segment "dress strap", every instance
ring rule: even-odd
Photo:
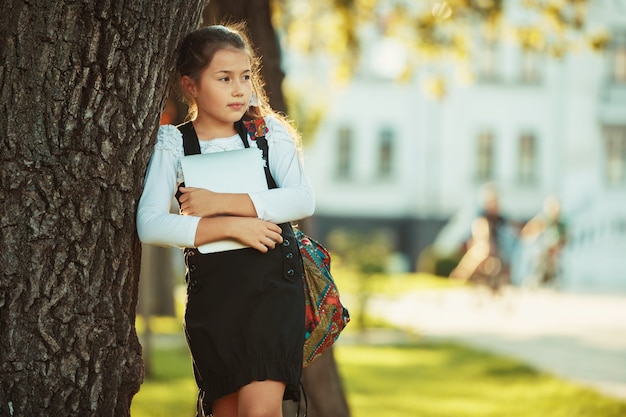
[[[235,128],[241,139],[245,148],[249,148],[250,146],[249,141],[248,143],[247,137],[248,129],[246,125],[247,122],[241,120],[235,123]]]
[[[260,118],[242,122],[245,128],[245,133],[239,132],[242,139],[246,144],[245,135],[249,134],[253,140],[255,140],[259,149],[261,149],[264,161],[266,162],[264,166],[266,179],[269,189],[278,188],[276,183],[271,174],[269,167],[269,149],[267,140],[265,136],[268,131],[264,118]]]
[[[177,128],[182,132],[183,140],[184,154],[187,155],[201,154],[199,140],[194,128],[191,120],[185,123],[177,126]]]

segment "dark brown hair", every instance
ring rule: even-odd
[[[249,120],[270,115],[276,116],[290,132],[296,143],[300,142],[298,132],[286,117],[275,112],[270,106],[264,87],[264,83],[260,74],[261,64],[246,34],[245,26],[242,22],[237,24],[219,25],[208,26],[188,33],[179,45],[176,66],[179,77],[187,76],[196,82],[199,82],[202,71],[209,66],[216,52],[226,49],[233,49],[240,50],[246,53],[250,59],[252,76],[251,78],[253,99],[243,118]],[[197,106],[192,97],[186,96],[183,92],[189,108],[186,120],[192,120],[197,114]]]
[[[225,49],[233,49],[240,50],[246,53],[250,59],[252,75],[252,88],[254,103],[248,109],[244,117],[249,119],[261,117],[273,112],[269,106],[262,79],[260,75],[260,61],[257,57],[252,46],[245,33],[245,25],[240,23],[226,26],[222,25],[213,25],[196,30],[187,34],[179,45],[176,66],[179,76],[189,76],[192,80],[199,82],[202,71],[209,66],[216,52]],[[187,119],[195,117],[197,110],[194,100],[186,96],[187,103],[190,107]]]

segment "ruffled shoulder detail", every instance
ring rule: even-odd
[[[286,140],[294,143],[294,139],[287,128],[279,119],[273,116],[265,116],[265,121],[267,133],[267,138],[269,142],[277,142]]]
[[[184,157],[184,152],[182,134],[176,126],[172,125],[161,125],[158,130],[157,137],[157,141],[155,145],[155,152],[160,151],[170,153],[176,161],[175,163],[176,169],[177,182],[180,183],[183,181],[182,167],[180,161]]]
[[[155,150],[162,150],[171,151],[179,160],[184,154],[182,136],[182,134],[176,126],[172,125],[163,125],[158,128],[157,141],[155,145]]]

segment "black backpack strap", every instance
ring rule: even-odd
[[[245,129],[243,133],[238,130],[242,139],[247,148],[249,146],[246,137],[249,133],[257,143],[258,148],[261,149],[263,158],[265,162],[264,169],[269,190],[270,189],[278,188],[276,183],[271,174],[269,167],[269,152],[268,143],[265,134],[267,131],[264,118],[260,118],[248,121],[241,122]]]
[[[262,150],[263,158],[266,162],[264,166],[267,183],[270,189],[278,188],[276,183],[271,174],[269,167],[268,144],[267,140],[264,135],[263,137],[256,138],[258,147]]]
[[[241,120],[235,123],[235,128],[246,148],[250,147],[247,137],[249,133],[257,143],[258,148],[261,149],[263,158],[265,162],[264,167],[267,184],[269,189],[278,188],[272,176],[269,168],[268,149],[268,143],[265,137],[265,132],[266,128],[264,118],[254,120],[248,121]],[[184,154],[188,155],[201,154],[200,146],[198,137],[193,126],[192,121],[187,122],[177,126],[182,134],[183,140]],[[180,191],[178,191],[176,196],[178,200],[180,195]]]
[[[283,272],[284,278],[290,281],[297,278],[303,276],[304,272],[302,261],[293,229],[291,223],[287,222],[278,225],[282,228],[283,242],[280,246],[283,256],[284,261],[283,266]],[[247,138],[248,134],[257,143],[257,147],[262,150],[262,156],[265,162],[264,169],[267,183],[269,189],[278,188],[276,183],[271,174],[269,166],[269,151],[268,142],[265,136],[268,130],[264,118],[254,119],[254,120],[237,122],[244,126],[245,130],[238,129],[240,136],[247,148],[249,146]]]
[[[184,154],[187,155],[201,154],[199,140],[195,131],[192,121],[187,122],[182,124],[177,126],[177,127],[182,134],[183,142]],[[179,199],[182,194],[178,189],[175,196],[177,201],[179,201]],[[185,187],[183,182],[180,186]]]
[[[185,123],[177,126],[182,134],[183,140],[184,154],[188,155],[201,154],[200,148],[199,141],[191,120]]]
[[[247,139],[248,131],[246,124],[247,123],[242,120],[239,121],[235,123],[235,128],[241,139],[246,149],[250,147],[250,145]]]

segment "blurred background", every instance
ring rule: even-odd
[[[346,406],[310,416],[450,416],[626,416],[626,101],[626,0],[289,0],[228,2],[211,0],[205,12],[205,23],[245,19],[252,39],[263,58],[264,76],[273,107],[288,114],[301,132],[304,162],[316,193],[317,212],[300,226],[332,250],[333,272],[353,319],[334,351]],[[158,365],[149,359],[181,337],[180,322],[184,292],[184,269],[180,250],[144,247],[138,324],[149,367]],[[186,111],[174,92],[163,114],[162,123],[181,123]],[[149,378],[135,400],[134,415],[169,415],[162,404],[151,411],[141,410],[144,396],[153,386]],[[194,388],[190,372],[183,380],[193,405]]]
[[[358,50],[345,49],[336,59],[355,56],[350,63],[329,63],[322,50],[315,53],[297,48],[298,39],[310,31],[311,42],[342,42],[326,35],[332,32],[333,13],[322,7],[293,2],[296,16],[306,12],[319,16],[317,25],[286,33],[288,94],[293,89],[304,114],[319,114],[319,121],[305,148],[307,166],[317,192],[315,231],[323,238],[340,229],[384,233],[394,255],[394,269],[403,271],[432,270],[432,264],[456,253],[470,235],[470,223],[485,207],[487,197],[480,194],[487,183],[494,188],[500,211],[515,238],[525,223],[543,210],[545,198],[558,198],[569,238],[560,260],[563,288],[596,291],[626,291],[623,254],[626,247],[626,6],[618,1],[484,1],[435,2],[419,1],[404,2],[380,1],[354,20]],[[514,279],[517,283],[525,278],[522,271]],[[513,251],[519,242],[506,242]]]

